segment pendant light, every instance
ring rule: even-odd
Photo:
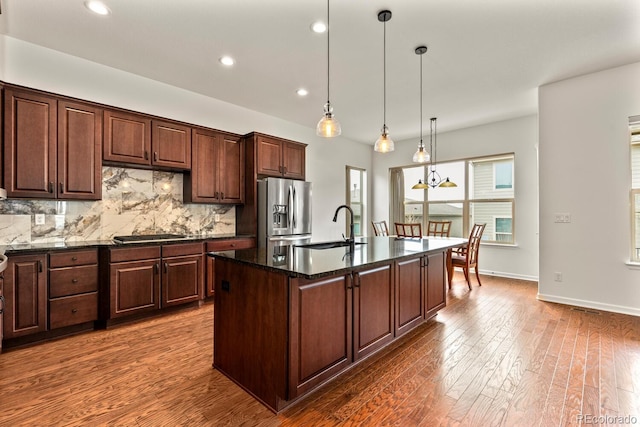
[[[394,142],[389,136],[388,128],[386,125],[386,22],[390,20],[393,14],[388,10],[383,10],[378,13],[378,20],[383,23],[384,32],[383,33],[383,125],[380,136],[375,143],[374,147],[374,151],[384,153],[394,151]]]
[[[423,124],[422,120],[423,114],[423,74],[422,67],[423,63],[422,59],[422,55],[427,52],[427,46],[420,46],[415,49],[415,53],[420,56],[420,140],[417,151],[413,156],[413,162],[418,163],[425,163],[429,162],[430,158],[430,154],[426,151],[423,142]],[[419,180],[419,184],[415,185],[423,184]]]
[[[448,177],[443,181],[441,177],[436,170],[436,161],[437,139],[437,118],[430,118],[431,122],[430,131],[431,129],[430,138],[430,151],[432,154],[432,160],[430,165],[426,183],[429,187],[434,188],[438,186],[445,188],[458,187],[455,183],[451,182]]]
[[[330,31],[329,18],[330,17],[329,10],[329,0],[327,0],[327,102],[324,106],[324,114],[320,121],[317,123],[316,134],[319,136],[329,138],[339,136],[341,133],[341,125],[335,118],[333,115],[333,110],[330,103],[330,40],[329,35]]]

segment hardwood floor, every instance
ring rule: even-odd
[[[628,417],[635,417],[635,423],[640,425],[640,318],[616,314],[577,310],[570,307],[536,301],[536,283],[482,276],[483,284],[469,292],[461,274],[456,272],[453,288],[448,294],[448,306],[431,321],[280,414],[276,416],[211,367],[213,304],[103,331],[96,331],[0,354],[0,426],[35,425],[214,426],[370,426],[374,425],[425,426],[448,425],[473,426],[551,426],[579,424],[579,415],[588,424],[587,416]],[[624,419],[609,419],[609,425],[624,424]]]

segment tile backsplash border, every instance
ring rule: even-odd
[[[117,235],[169,233],[210,236],[235,233],[235,205],[183,204],[183,174],[178,172],[168,172],[104,166],[102,170],[102,201],[81,201],[14,199],[0,200],[0,245],[108,240]],[[44,217],[44,224],[36,223],[36,215]]]

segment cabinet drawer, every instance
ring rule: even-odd
[[[98,302],[97,292],[92,293],[54,299],[49,301],[49,321],[50,329],[58,328],[91,321],[97,320]]]
[[[55,269],[51,269],[49,273],[49,297],[53,298],[78,294],[89,292],[97,291],[98,273],[98,266],[95,264],[93,265]]]
[[[49,263],[50,268],[68,267],[72,267],[77,265],[96,264],[98,260],[97,250],[88,250],[84,251],[77,251],[54,253],[50,254]]]
[[[142,260],[158,258],[160,257],[160,246],[145,246],[147,247],[125,248],[110,249],[110,262],[120,262]]]
[[[199,242],[199,243],[180,244],[168,245],[162,245],[162,257],[169,257],[191,255],[203,255],[203,244]]]
[[[239,238],[237,239],[219,240],[206,242],[206,252],[231,250],[251,248],[255,247],[256,243],[254,238]]]

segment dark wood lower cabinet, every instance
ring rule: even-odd
[[[183,304],[200,300],[203,292],[203,243],[192,243],[190,244],[184,244],[165,246],[162,247],[163,256],[162,260],[161,295],[161,307],[165,307]]]
[[[423,274],[424,258],[421,256],[413,259],[397,261],[395,266],[396,282],[395,293],[396,307],[395,314],[396,318],[395,325],[395,335],[401,335],[412,329],[423,321],[424,313],[424,291]]]
[[[111,264],[109,268],[110,272],[110,318],[116,318],[159,309],[159,295],[158,297],[160,275],[159,274],[159,258],[146,260],[116,263]]]
[[[379,267],[353,273],[353,312],[354,316],[353,333],[354,348],[353,353],[355,360],[372,353],[392,341],[394,337],[394,296],[393,263]]]
[[[425,305],[425,318],[428,319],[434,316],[438,311],[446,306],[446,270],[445,265],[446,261],[446,257],[445,253],[434,253],[422,257],[426,260],[424,271],[425,279],[424,279],[426,290],[425,294],[426,298]]]
[[[318,280],[293,279],[290,288],[290,337],[289,398],[294,398],[306,392],[340,372],[352,363],[353,343],[352,275],[341,275]]]
[[[3,333],[3,338],[8,339],[47,331],[47,257],[45,253],[36,255],[18,255],[10,256],[7,268],[4,273],[4,293],[5,303]]]

